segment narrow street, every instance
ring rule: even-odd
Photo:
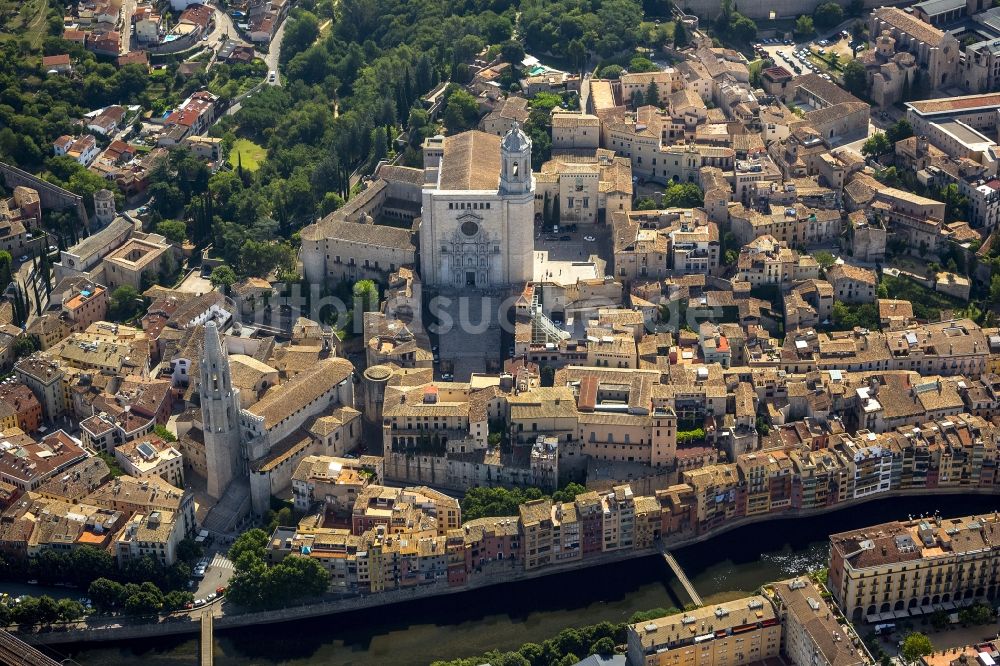
[[[214,27],[207,40],[210,44],[221,43],[222,37],[225,36],[242,44],[250,45],[250,43],[241,37],[240,32],[238,31],[232,18],[225,10],[222,6],[215,2],[211,2],[210,6],[216,10]]]
[[[268,72],[275,72],[275,81],[268,80],[269,85],[281,85],[281,76],[279,68],[279,58],[286,25],[289,19],[286,17],[279,26],[269,46],[269,50],[264,57],[264,61],[268,66]]]
[[[132,20],[136,4],[136,0],[126,0],[122,3],[120,17],[121,21],[120,32],[120,53],[125,54],[129,53],[131,49],[132,29]]]

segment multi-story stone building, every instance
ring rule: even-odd
[[[601,127],[601,121],[597,116],[588,114],[560,112],[556,111],[552,115],[552,150],[557,152],[563,150],[596,150],[600,147]]]
[[[1000,523],[994,515],[945,519],[937,516],[903,522],[897,521],[832,535],[828,587],[841,610],[854,622],[887,620],[932,612],[942,604],[964,605],[995,596],[998,581],[996,552],[989,546],[1000,537]]]
[[[68,388],[64,380],[64,372],[59,363],[43,353],[36,353],[15,364],[14,369],[15,374],[20,381],[31,389],[42,406],[43,413],[46,420],[51,422],[66,413],[71,403],[68,393]]]
[[[865,666],[869,663],[864,651],[855,649],[847,633],[847,627],[838,623],[836,615],[828,605],[823,591],[813,582],[804,578],[796,578],[775,583],[767,588],[776,596],[777,613],[782,623],[782,651],[794,664],[814,664],[818,666]]]
[[[765,596],[752,596],[628,626],[628,664],[638,666],[739,666],[778,657],[782,641],[782,625],[772,604]]]
[[[768,204],[761,209],[745,207],[742,203],[733,203],[728,206],[731,228],[740,243],[745,245],[760,236],[769,235],[791,247],[809,246],[832,242],[840,236],[843,226],[839,210],[812,209],[800,203],[792,205]]]
[[[931,88],[946,87],[960,82],[961,46],[957,39],[949,33],[943,31],[896,7],[881,7],[873,11],[868,21],[869,34],[874,36],[889,35],[896,40],[897,50],[905,50],[914,54],[919,65],[926,70]]]
[[[837,300],[847,303],[875,303],[876,293],[878,285],[878,278],[874,271],[847,264],[837,264],[826,270],[826,278],[832,286]]]
[[[573,223],[592,224],[606,221],[613,212],[631,210],[633,187],[630,161],[624,158],[616,157],[612,151],[597,149],[593,155],[570,154],[557,156],[543,164],[540,172],[534,175],[536,185],[534,210],[536,217],[543,217],[546,213],[563,224]]]
[[[749,283],[753,287],[771,285],[787,288],[800,281],[819,278],[819,266],[815,259],[808,255],[801,255],[796,251],[789,248],[785,242],[780,242],[770,235],[763,235],[749,240],[741,249],[737,262],[736,281]]]
[[[636,211],[612,214],[614,265],[615,276],[622,280],[661,279],[670,275],[713,274],[718,271],[720,260],[720,247],[718,225],[707,220],[704,212],[699,209],[667,209],[656,211]]]

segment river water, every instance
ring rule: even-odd
[[[478,655],[492,649],[510,650],[528,641],[540,642],[567,627],[626,620],[633,612],[687,603],[681,587],[659,555],[642,559],[385,608],[278,625],[251,627],[216,634],[215,663],[224,666],[242,664],[311,666],[328,665],[359,666],[425,666],[434,660]],[[1000,507],[1000,498],[994,496],[892,498],[814,518],[779,521],[742,528],[677,552],[677,559],[707,604],[744,596],[767,582],[791,577],[825,565],[829,534],[936,510],[949,517],[984,512]],[[197,639],[188,637],[55,647],[50,654],[60,659],[70,656],[82,666],[113,666],[139,663],[150,666],[197,663]]]

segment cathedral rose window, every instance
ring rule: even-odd
[[[463,223],[460,228],[463,234],[467,236],[471,237],[477,234],[479,230],[479,226],[475,222],[468,220]]]

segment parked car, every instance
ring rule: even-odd
[[[564,235],[560,237],[561,242],[562,241],[567,241],[572,240],[572,237],[569,235]]]

